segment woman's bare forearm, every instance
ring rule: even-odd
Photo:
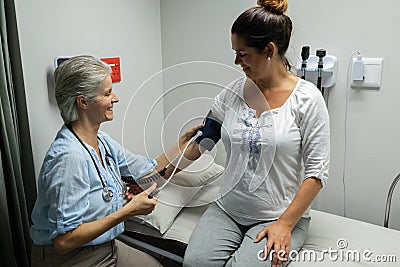
[[[59,235],[53,239],[53,245],[58,253],[63,254],[81,246],[93,240],[117,225],[131,217],[137,215],[144,215],[153,211],[157,202],[157,198],[148,199],[148,194],[156,188],[155,184],[147,190],[137,195],[120,209],[101,219],[91,222],[83,223],[76,228],[64,234]]]
[[[187,149],[185,152],[177,170],[176,170],[175,174],[179,172],[180,170],[185,168],[200,157],[202,153],[198,144],[199,143],[193,142]],[[154,160],[156,160],[158,165],[157,170],[158,171],[160,171],[166,167],[175,156],[179,154],[179,152],[177,151],[171,155],[167,156],[165,152],[159,156]],[[173,161],[171,165],[167,170],[165,175],[164,176],[165,180],[166,178],[167,180],[172,173],[177,163],[178,163],[179,157]],[[180,151],[181,151],[185,148],[186,144],[186,143],[181,146]]]
[[[285,211],[277,220],[283,222],[292,228],[293,228],[301,217],[311,204],[317,195],[320,190],[321,190],[322,186],[320,179],[311,177],[304,180],[296,195],[291,203]]]
[[[92,222],[84,223],[80,225],[75,229],[64,234],[60,235],[53,239],[53,243],[55,248],[58,253],[62,254],[66,253],[87,243],[91,241],[104,233],[113,227],[117,225],[127,219],[129,213],[125,212],[123,208],[101,219]]]

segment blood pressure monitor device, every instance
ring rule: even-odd
[[[215,145],[221,138],[221,131],[222,123],[213,115],[211,109],[204,120],[204,126],[199,130],[202,131],[202,135],[201,135],[197,138],[195,140],[198,144],[209,151],[211,151]]]

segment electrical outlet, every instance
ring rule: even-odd
[[[364,68],[363,71],[364,75],[364,79],[360,81],[355,80],[355,82],[353,79],[351,86],[353,88],[364,88],[379,89],[381,85],[382,66],[383,58],[362,58]]]
[[[120,62],[120,58],[118,57],[115,57],[111,58],[102,58],[100,59],[110,65],[112,71],[111,74],[112,82],[119,82],[121,81]]]

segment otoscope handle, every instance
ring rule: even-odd
[[[326,50],[324,49],[318,49],[316,52],[316,56],[320,57],[319,58],[318,65],[318,73],[317,84],[317,88],[321,90],[322,92],[322,77],[323,63],[323,59],[326,55]]]
[[[310,47],[308,46],[304,46],[302,47],[301,56],[302,60],[301,69],[302,73],[301,78],[304,79],[305,79],[307,64],[307,60],[309,57]]]
[[[320,58],[320,59],[326,56],[326,50],[324,49],[318,49],[316,52],[316,56]]]
[[[302,49],[301,56],[303,61],[306,61],[309,57],[310,47],[308,46],[303,46]]]

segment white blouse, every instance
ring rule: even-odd
[[[247,225],[262,221],[276,219],[282,214],[292,201],[304,179],[312,177],[320,179],[324,187],[328,178],[330,149],[329,116],[325,103],[321,93],[312,83],[299,79],[291,94],[281,107],[264,111],[255,119],[256,111],[245,102],[243,97],[245,88],[246,76],[228,85],[220,94],[216,96],[212,111],[215,116],[223,122],[221,134],[227,155],[226,167],[217,204],[240,224]],[[309,217],[309,208],[302,216]]]

